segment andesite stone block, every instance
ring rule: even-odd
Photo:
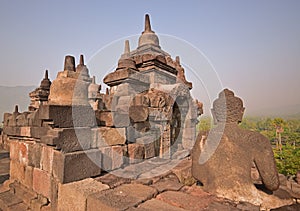
[[[63,130],[59,132],[58,140],[56,146],[57,148],[62,150],[64,152],[72,152],[80,150],[85,150],[90,148],[92,133],[90,128],[64,128]]]
[[[64,211],[67,210],[80,211],[84,211],[86,210],[87,202],[87,197],[92,194],[99,193],[104,190],[109,189],[109,186],[90,178],[66,184],[59,184],[58,195],[58,210]]]
[[[125,146],[109,146],[107,147],[103,147],[99,148],[102,154],[102,159],[101,168],[104,170],[108,171],[116,169],[122,167],[122,166],[124,163],[124,159],[126,148]]]
[[[145,132],[149,131],[152,126],[149,121],[144,121],[146,122],[141,122],[135,123],[134,122],[133,127],[136,131],[145,133]]]
[[[96,128],[91,128],[91,140],[90,145],[91,149],[93,149],[98,147],[97,145],[98,129]]]
[[[149,133],[149,132],[148,130],[147,135],[145,133],[144,136],[141,132],[141,137],[137,138],[136,139],[136,143],[143,144],[147,144],[152,143],[158,140],[159,137],[157,137],[157,132],[156,134],[153,130],[153,133]]]
[[[54,150],[53,153],[53,162],[52,171],[53,177],[59,181],[60,183],[64,183],[64,170],[65,162],[64,157],[65,159],[64,153],[60,152],[62,151]]]
[[[15,140],[10,140],[10,159],[15,161],[19,161],[19,141]]]
[[[25,142],[21,141],[20,143],[19,141],[19,159],[20,163],[24,165],[25,166],[27,166],[29,162],[28,157],[28,151],[29,145],[33,144],[29,142]]]
[[[67,183],[71,182],[76,181],[90,177],[100,175],[101,171],[101,165],[102,155],[99,149],[91,149],[90,150],[73,152],[69,153],[64,153],[55,150],[53,156],[53,173],[54,177],[58,179],[62,183]]]
[[[9,120],[9,118],[13,115],[10,113],[4,113],[3,118],[3,126],[8,126]]]
[[[20,136],[21,132],[21,128],[16,126],[7,126],[3,128],[3,133],[4,133],[10,136]]]
[[[20,136],[25,137],[31,137],[31,127],[26,126],[28,127],[26,127],[22,126],[24,127],[20,127]]]
[[[45,171],[40,169],[34,168],[33,171],[33,185],[32,187],[34,191],[49,199],[49,200],[52,204],[52,207],[55,207],[57,204],[57,197],[58,187],[58,183],[52,176],[52,175]]]
[[[113,123],[114,127],[118,128],[127,127],[130,125],[130,120],[129,115],[128,113],[116,112],[112,112],[113,119]]]
[[[144,144],[145,152],[145,159],[149,159],[150,158],[155,157],[155,143],[153,142],[149,142],[151,143]]]
[[[148,118],[149,112],[148,107],[141,105],[143,106],[130,106],[129,110],[129,114],[130,118],[133,122],[143,122],[147,120]]]
[[[47,134],[48,130],[50,130],[50,128],[48,127],[31,127],[30,130],[30,137],[39,139]]]
[[[39,194],[41,194],[46,197],[49,198],[51,197],[52,190],[51,187],[51,174],[44,171],[40,169],[34,168],[33,171],[33,187],[32,185],[33,190],[37,192]]]
[[[29,163],[29,155],[28,157],[29,146],[33,145],[33,142],[28,141],[28,142],[21,141],[17,140],[10,140],[10,159],[14,161],[16,161],[23,165],[28,165]]]
[[[144,106],[149,107],[150,103],[150,99],[146,96],[143,94],[136,94],[138,95],[134,96],[132,103],[132,105],[137,106]]]
[[[108,171],[112,170],[112,147],[110,146],[106,146],[108,147],[100,147],[99,150],[100,150],[102,154],[102,158],[101,167],[103,170]]]
[[[108,111],[96,111],[95,113],[97,121],[97,125],[99,126],[114,127],[120,128],[121,127],[127,127],[130,125],[130,121],[128,113],[119,112],[115,111],[114,112]]]
[[[40,119],[45,120],[52,120],[55,126],[58,127],[62,128],[81,127],[92,127],[96,124],[94,111],[93,110],[91,106],[75,106],[47,105],[41,105],[38,111],[38,115]]]
[[[129,162],[132,163],[137,163],[143,161],[145,153],[145,149],[143,145],[142,144],[138,144],[134,143],[135,144],[128,144],[128,150]]]
[[[134,127],[132,126],[128,126],[130,127],[126,127],[126,132],[127,142],[130,143],[134,143],[136,139],[137,138],[135,132],[136,134],[136,131]]]
[[[42,170],[43,170],[51,174],[52,172],[53,163],[53,159],[54,149],[52,147],[48,146],[44,146],[40,149],[42,149],[41,160],[40,165]]]
[[[33,187],[33,171],[34,167],[30,166],[26,166],[25,168],[25,172],[23,185],[30,189]]]
[[[99,126],[103,126],[112,127],[114,124],[112,113],[113,112],[107,111],[96,111],[95,113],[97,121],[97,125]]]
[[[42,145],[35,142],[34,143],[29,145],[28,148],[28,165],[33,167],[40,168],[41,159],[42,151]]]
[[[111,95],[103,95],[103,98],[102,98],[104,106],[104,110],[111,111],[112,107],[113,96]]]
[[[131,96],[126,96],[126,95],[124,96],[120,96],[118,97],[117,106],[127,105],[129,107],[133,99]]]
[[[113,111],[119,113],[123,114],[127,114],[128,115],[129,114],[129,110],[130,106],[126,104],[119,104],[121,105],[117,105]]]
[[[122,167],[122,166],[124,163],[124,156],[127,148],[124,146],[112,146],[112,169],[116,169]]]
[[[10,163],[10,179],[13,180],[24,181],[25,175],[25,166],[21,164],[20,163],[20,162],[15,160],[11,160]]]
[[[101,127],[99,128],[98,129],[98,146],[105,146],[120,145],[125,144],[126,140],[126,133],[125,128],[113,128],[105,127]]]

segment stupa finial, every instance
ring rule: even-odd
[[[80,63],[78,64],[83,65],[84,65],[84,57],[81,53],[80,58]]]
[[[145,32],[152,32],[151,27],[149,14],[146,14],[145,17]]]
[[[176,56],[176,64],[177,62],[180,66],[180,57],[178,56]]]
[[[95,84],[96,82],[95,76],[93,76],[92,79],[92,84]]]
[[[44,79],[49,79],[48,76],[48,70],[45,70],[45,74]]]
[[[19,113],[18,109],[19,111],[18,106],[18,105],[15,105],[15,108],[14,113]]]
[[[151,30],[151,26],[150,21],[149,14],[146,14],[145,17],[145,28],[142,34],[139,38],[138,48],[139,47],[145,45],[154,45],[160,48],[159,45],[159,41],[158,37],[155,33],[155,32]]]
[[[48,70],[45,70],[45,74],[43,79],[42,80],[40,84],[40,88],[44,89],[45,90],[49,90],[51,85],[51,81],[49,79],[48,74]]]
[[[125,43],[124,54],[129,54],[130,53],[130,49],[129,40],[125,40]]]

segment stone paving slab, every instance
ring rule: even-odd
[[[178,178],[181,183],[185,185],[191,185],[195,183],[196,181],[192,175],[191,168],[192,164],[192,160],[187,158],[185,159],[184,159],[180,162],[173,168],[172,169],[172,173],[174,173]]]
[[[132,179],[136,179],[142,174],[150,171],[159,165],[162,165],[158,163],[152,163],[148,161],[144,161],[144,162],[133,165],[128,166],[122,169],[119,169],[111,172],[111,174],[114,174],[120,177],[130,178]]]
[[[10,184],[9,183],[10,191],[16,196],[23,199],[22,200],[23,202],[29,205],[33,199],[36,199],[38,197],[36,193],[34,191],[30,190],[24,186],[19,183],[15,182],[14,182]]]
[[[59,196],[58,201],[58,210],[65,211],[65,210],[80,211],[85,211],[87,206],[86,202],[88,196],[94,194],[94,193],[98,193],[104,190],[109,189],[109,186],[90,178],[83,180],[66,184],[61,184],[59,185],[58,196]]]
[[[119,177],[134,179],[143,179],[156,177],[162,175],[166,175],[170,173],[171,173],[171,169],[178,165],[181,161],[182,160],[174,159],[166,159],[155,157],[136,164],[127,166],[121,169],[118,169],[110,172],[110,174],[113,174],[118,176]],[[187,153],[184,150],[183,153]]]
[[[197,211],[202,210],[208,206],[211,201],[210,199],[206,199],[206,198],[203,199],[183,192],[173,191],[167,191],[160,194],[156,197],[157,199],[176,207],[179,207],[186,210],[192,210]]]
[[[151,211],[155,210],[159,211],[184,211],[184,209],[177,207],[171,205],[160,200],[156,199],[152,199],[143,203],[133,210],[140,211]]]
[[[119,177],[113,174],[109,173],[107,174],[106,174],[102,176],[95,178],[94,179],[99,182],[103,183],[107,185],[111,188],[114,188],[123,184],[126,184],[131,183],[132,179],[127,178]]]
[[[279,208],[275,209],[271,209],[271,211],[299,211],[300,209],[300,204],[293,204],[295,205],[286,206]]]
[[[7,211],[25,211],[29,208],[28,207],[27,205],[23,203],[18,203],[20,204],[16,204],[10,207],[9,208]]]
[[[10,208],[11,207],[20,203],[22,203],[22,200],[17,197],[9,191],[4,192],[0,193],[0,209],[5,210],[9,210]]]
[[[113,210],[125,210],[131,207],[136,206],[143,202],[152,198],[157,194],[157,190],[151,187],[139,184],[125,184],[113,189],[107,190],[102,192],[91,195],[87,198],[87,211],[104,210],[108,211]]]
[[[150,186],[153,187],[157,189],[159,193],[166,191],[176,191],[180,190],[183,186],[178,180],[176,176],[170,175],[170,177],[168,178],[163,178],[154,184]]]
[[[219,202],[213,202],[209,204],[207,208],[203,209],[209,211],[242,211],[240,210],[245,211],[256,211],[256,209],[239,209],[235,207],[228,204],[224,204]],[[259,209],[257,210],[259,211]]]

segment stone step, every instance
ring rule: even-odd
[[[30,210],[39,211],[43,209],[44,209],[44,207],[48,205],[48,200],[44,197],[35,193],[34,191],[30,190],[24,186],[17,182],[12,182],[14,183],[8,183],[1,186],[0,187],[0,210],[7,211],[17,211]]]
[[[30,205],[33,200],[38,198],[37,194],[35,192],[31,191],[24,186],[16,182],[9,184],[10,190],[10,192],[14,194],[17,197],[22,199],[25,204]]]
[[[3,150],[1,148],[0,153],[0,159],[7,158],[9,158],[9,151]]]
[[[0,174],[0,184],[2,184],[7,180],[9,179],[9,174]]]
[[[9,191],[5,191],[5,192],[0,193],[0,210],[6,211],[10,211],[15,210],[13,211],[22,210],[26,210],[27,208],[27,207],[20,198],[19,198]]]
[[[8,151],[4,150],[1,149],[0,152],[0,184],[2,184],[5,180],[9,179],[10,163],[10,161],[9,156],[10,156]]]

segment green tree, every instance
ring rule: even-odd
[[[198,123],[198,131],[207,131],[211,129],[212,127],[212,119],[209,117],[203,117],[199,120],[201,121]]]
[[[281,135],[284,131],[284,126],[286,125],[285,121],[281,118],[276,118],[272,120],[274,127],[276,131],[276,148],[280,150],[282,150],[282,139]]]
[[[255,120],[251,118],[247,118],[249,117],[245,118],[244,118],[240,125],[240,127],[245,128],[243,129],[253,130],[253,131],[257,130],[257,124]]]
[[[282,150],[276,149],[272,150],[274,151],[274,155],[279,173],[281,173],[285,175],[295,175],[298,170],[300,170],[300,147],[298,147],[294,148],[293,146],[288,143],[287,144],[282,146]]]

